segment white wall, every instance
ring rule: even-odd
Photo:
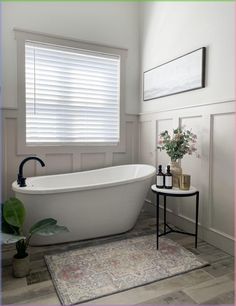
[[[18,28],[50,34],[61,35],[70,38],[100,43],[128,49],[128,55],[126,69],[126,112],[132,114],[136,114],[138,110],[138,90],[139,86],[138,81],[139,76],[138,59],[139,55],[138,50],[138,4],[130,2],[113,3],[105,2],[66,2],[8,2],[2,4],[3,10],[3,18],[2,22],[3,28],[3,94],[4,106],[10,108],[17,108],[17,92],[16,88],[17,84],[16,75],[16,42],[14,38],[13,28]]]
[[[122,126],[121,141],[118,146],[100,147],[57,147],[53,148],[41,147],[35,147],[33,153],[45,160],[46,167],[43,168],[31,161],[25,168],[25,176],[45,175],[57,173],[63,173],[137,162],[137,115],[139,100],[139,54],[138,50],[139,36],[138,30],[139,12],[137,3],[127,2],[116,3],[102,2],[66,2],[6,2],[2,3],[3,12],[2,16],[3,50],[3,99],[4,105],[3,117],[4,153],[4,198],[12,196],[11,184],[16,178],[20,161],[27,156],[27,152],[21,152],[20,147],[17,128],[18,113],[17,106],[17,62],[16,41],[14,37],[14,28],[54,35],[127,49],[125,88],[125,108],[124,121]]]
[[[221,248],[230,253],[234,252],[234,171],[234,119],[235,105],[234,100],[235,72],[234,43],[235,39],[234,26],[234,4],[225,2],[148,2],[142,4],[141,25],[141,77],[144,71],[196,49],[205,46],[207,47],[206,71],[206,88],[178,94],[150,101],[140,102],[139,143],[139,161],[155,165],[160,164],[167,165],[170,161],[165,152],[157,152],[156,148],[159,134],[164,130],[171,130],[180,124],[192,129],[198,136],[198,149],[201,157],[185,156],[182,161],[182,166],[184,173],[191,174],[192,184],[200,190],[200,236],[205,240]],[[187,199],[168,200],[168,215],[169,221],[186,230],[193,231],[195,214],[194,199],[186,198]],[[155,199],[151,192],[146,203],[155,204]]]
[[[141,4],[138,12],[139,3],[119,2],[7,2],[3,4],[3,94],[5,110],[3,123],[4,133],[4,186],[5,198],[11,194],[11,182],[16,178],[18,164],[25,156],[19,153],[17,146],[17,118],[16,42],[13,31],[14,27],[111,45],[128,49],[126,72],[126,113],[135,114],[141,112],[138,131],[136,115],[126,115],[124,147],[118,151],[112,148],[97,149],[93,148],[55,148],[55,152],[37,148],[35,153],[45,160],[48,167],[42,168],[35,165],[27,166],[25,170],[26,176],[83,170],[119,164],[132,163],[137,162],[137,144],[139,143],[139,161],[155,165],[159,163],[168,163],[167,155],[156,153],[157,134],[164,129],[171,129],[179,124],[184,124],[198,134],[199,138],[198,144],[201,158],[185,157],[183,161],[183,171],[191,174],[193,184],[200,189],[200,234],[206,240],[232,253],[233,249],[233,187],[234,101],[234,50],[234,4],[225,2],[146,2]],[[139,78],[144,71],[203,46],[207,46],[206,88],[145,102],[139,100],[140,89]],[[193,226],[194,210],[189,200],[181,202],[173,202],[168,216],[179,226],[191,230]],[[151,193],[148,200],[154,200]],[[140,25],[137,19],[140,12]],[[136,136],[139,130],[139,142]],[[139,60],[142,64],[139,71]],[[222,180],[218,179],[222,174]],[[139,29],[141,34],[139,39]]]
[[[207,47],[206,88],[149,101],[141,101],[140,108],[140,113],[152,111],[172,109],[177,107],[202,104],[234,99],[235,95],[234,88],[235,90],[234,74],[235,70],[234,57],[235,53],[234,49],[235,39],[234,8],[234,3],[230,2],[180,2],[150,2],[142,4],[141,25],[141,56],[142,64],[141,73],[147,70],[187,53],[204,46]]]

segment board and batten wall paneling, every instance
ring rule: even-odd
[[[155,122],[154,122],[148,118],[143,120],[140,117],[139,124],[139,153],[138,151],[139,159],[138,157],[139,163],[148,164],[155,166],[155,150],[156,152],[155,143],[155,136],[154,138],[155,132]],[[153,193],[149,190],[146,198],[148,203],[149,201],[151,204],[154,200],[154,198]],[[154,184],[154,180],[153,178],[153,182]]]
[[[156,121],[156,146],[158,145],[159,137],[160,133],[166,130],[170,133],[171,133],[173,128],[174,128],[172,119],[166,118],[168,119],[161,119]],[[156,155],[156,165],[157,167],[160,163],[163,167],[163,172],[165,172],[166,168],[166,166],[170,164],[170,160],[169,156],[165,153],[165,151],[156,150],[157,154]]]
[[[180,126],[184,127],[187,129],[192,130],[193,133],[197,135],[197,150],[196,154],[191,155],[187,155],[182,159],[181,165],[183,170],[183,174],[191,174],[191,184],[199,189],[200,193],[200,199],[202,196],[202,173],[201,169],[202,169],[201,165],[202,159],[201,160],[202,137],[201,139],[202,133],[202,116],[193,116],[189,117],[180,117]],[[180,200],[183,202],[179,206],[179,215],[190,220],[190,221],[194,222],[195,212],[195,199],[193,198],[190,199],[184,198]],[[199,222],[201,223],[202,221],[203,209],[201,209],[199,215]],[[189,206],[190,200],[191,202]]]
[[[164,118],[156,120],[156,129],[155,140],[156,146],[157,148],[158,144],[160,133],[166,130],[170,133],[171,133],[174,126],[173,118],[167,118],[169,117],[165,118]],[[164,152],[166,151],[161,151],[158,149],[156,149],[156,166],[158,170],[158,165],[162,165],[162,172],[165,173],[166,171],[166,166],[170,164],[170,160],[169,156]],[[179,199],[175,198],[170,199],[168,200],[167,211],[176,214],[178,213],[177,208],[178,210],[178,200]],[[163,197],[161,197],[160,200],[160,206],[162,209],[163,205]]]
[[[73,172],[73,154],[46,154],[45,157],[46,165],[45,169],[46,171],[46,175],[51,174],[61,174],[69,172]]]
[[[139,153],[139,159],[143,161],[141,162],[144,163],[155,165],[155,161],[153,139],[152,135],[153,133],[153,126],[152,121],[141,121],[139,124],[139,136],[140,140],[139,142],[140,146]]]
[[[217,246],[232,254],[234,249],[233,227],[234,223],[233,197],[234,193],[234,126],[234,107],[235,101],[221,101],[211,104],[207,103],[200,105],[185,107],[169,111],[152,112],[140,114],[140,133],[139,156],[139,163],[143,162],[150,163],[156,166],[161,163],[165,167],[171,161],[165,151],[161,152],[156,149],[159,134],[165,130],[171,131],[178,126],[183,126],[197,134],[197,145],[199,157],[187,155],[182,159],[181,165],[184,173],[191,175],[192,185],[196,186],[200,191],[199,231],[200,237],[208,242]],[[168,221],[187,231],[194,231],[195,209],[195,198],[168,198],[167,204],[168,212]],[[152,204],[152,211],[155,215],[155,197],[149,192],[147,199],[147,203]],[[151,153],[156,150],[156,160],[154,160]]]
[[[98,147],[94,146],[88,146],[84,147],[76,146],[70,147],[64,146],[46,147],[42,146],[33,148],[32,153],[26,154],[19,153],[17,137],[17,126],[18,110],[3,109],[3,135],[4,151],[3,162],[4,168],[3,195],[3,199],[7,199],[9,197],[14,195],[11,188],[12,182],[16,180],[20,162],[27,156],[38,156],[45,162],[46,166],[42,168],[39,163],[32,161],[27,162],[24,167],[24,177],[55,174],[66,173],[95,169],[105,167],[138,162],[138,115],[125,115],[125,124],[122,128],[123,130],[121,143],[117,146]]]
[[[124,153],[115,153],[115,152],[111,155],[112,161],[112,165],[116,166],[117,165],[125,164],[129,164],[133,162],[134,160],[138,161],[138,152],[137,148],[138,140],[137,121],[134,125],[132,121],[127,121],[126,124],[126,152]]]
[[[26,156],[16,154],[17,149],[16,146],[17,142],[16,129],[16,119],[11,117],[8,118],[4,118],[4,129],[6,133],[4,135],[4,147],[3,152],[4,164],[3,162],[4,167],[4,171],[3,180],[4,184],[3,191],[3,198],[4,200],[6,195],[12,195],[11,186],[12,182],[16,180],[18,172],[18,168],[20,163]],[[36,165],[35,161],[29,161],[29,165],[24,168],[24,174],[27,178],[27,176],[35,176],[36,172]]]
[[[81,156],[81,160],[82,170],[90,170],[99,168],[103,168],[105,164],[105,153],[82,153]]]
[[[193,183],[200,191],[199,231],[202,238],[226,251],[233,253],[232,220],[234,214],[232,206],[233,192],[231,182],[227,184],[226,175],[228,171],[228,180],[232,180],[233,174],[233,149],[234,129],[232,125],[232,112],[234,112],[235,82],[235,48],[234,44],[235,28],[234,4],[227,2],[204,2],[199,1],[191,2],[148,1],[141,3],[140,26],[140,123],[149,121],[148,125],[158,134],[162,130],[183,125],[193,130],[198,136],[199,159],[192,156],[185,156],[182,162],[183,171],[191,174]],[[147,101],[143,101],[143,76],[144,72],[201,47],[206,47],[206,87],[201,89],[173,95]],[[195,216],[193,204],[193,199],[171,199],[167,200],[168,214],[168,221],[188,231],[194,231],[193,220]],[[140,141],[140,162],[151,160],[145,145],[156,141],[157,137],[151,130],[148,134],[146,129],[142,127]],[[163,152],[156,151],[156,166],[159,162],[165,166],[169,159]],[[154,197],[148,196],[147,203],[154,202]],[[221,183],[218,175],[223,171]],[[227,186],[222,188],[223,179]],[[155,210],[153,206],[153,214]]]
[[[234,175],[233,171],[234,149],[234,139],[233,135],[234,131],[234,122],[235,118],[233,113],[220,114],[212,115],[212,140],[211,171],[211,198],[209,210],[210,210],[210,225],[211,229],[233,237],[234,233],[234,216],[233,212],[234,206]]]

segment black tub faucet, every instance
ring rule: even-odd
[[[26,158],[20,163],[18,177],[17,182],[20,187],[26,187],[26,183],[25,182],[26,178],[24,177],[23,176],[23,167],[26,162],[30,160],[35,160],[39,161],[42,167],[46,166],[45,165],[45,164],[40,158],[36,157],[28,157]]]

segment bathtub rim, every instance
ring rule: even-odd
[[[93,172],[99,170],[110,168],[115,168],[129,166],[148,166],[151,172],[145,175],[128,179],[118,181],[110,182],[106,182],[95,185],[74,186],[62,188],[61,187],[57,188],[53,187],[47,189],[42,187],[36,188],[31,186],[21,187],[18,186],[17,181],[12,182],[12,190],[17,193],[26,194],[42,195],[51,194],[66,193],[70,192],[83,191],[99,189],[107,188],[126,184],[130,184],[135,182],[139,182],[143,181],[152,177],[156,174],[156,169],[153,165],[143,164],[126,164],[128,165],[123,165],[101,168],[90,170],[73,172],[69,173],[48,175],[49,176],[65,176],[69,174],[73,174],[85,172]],[[39,176],[29,177],[26,179],[42,178],[47,177],[47,175]]]

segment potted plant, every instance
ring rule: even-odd
[[[179,163],[186,153],[187,154],[191,155],[197,151],[196,145],[197,137],[191,130],[187,130],[183,128],[177,128],[172,130],[174,134],[170,135],[167,130],[161,132],[157,147],[160,151],[165,150],[171,160],[170,168],[173,175],[173,186],[178,188],[178,175],[182,175],[182,169]],[[196,157],[199,157],[198,153]]]
[[[6,244],[15,243],[17,252],[13,258],[13,275],[16,277],[23,277],[29,274],[29,256],[27,250],[31,237],[36,234],[39,235],[46,236],[69,231],[66,227],[58,225],[56,220],[52,218],[48,218],[40,220],[34,224],[33,224],[28,233],[24,236],[23,230],[23,226],[25,218],[26,212],[23,203],[19,199],[15,198],[10,198],[2,204],[2,232],[1,234],[2,242]]]

